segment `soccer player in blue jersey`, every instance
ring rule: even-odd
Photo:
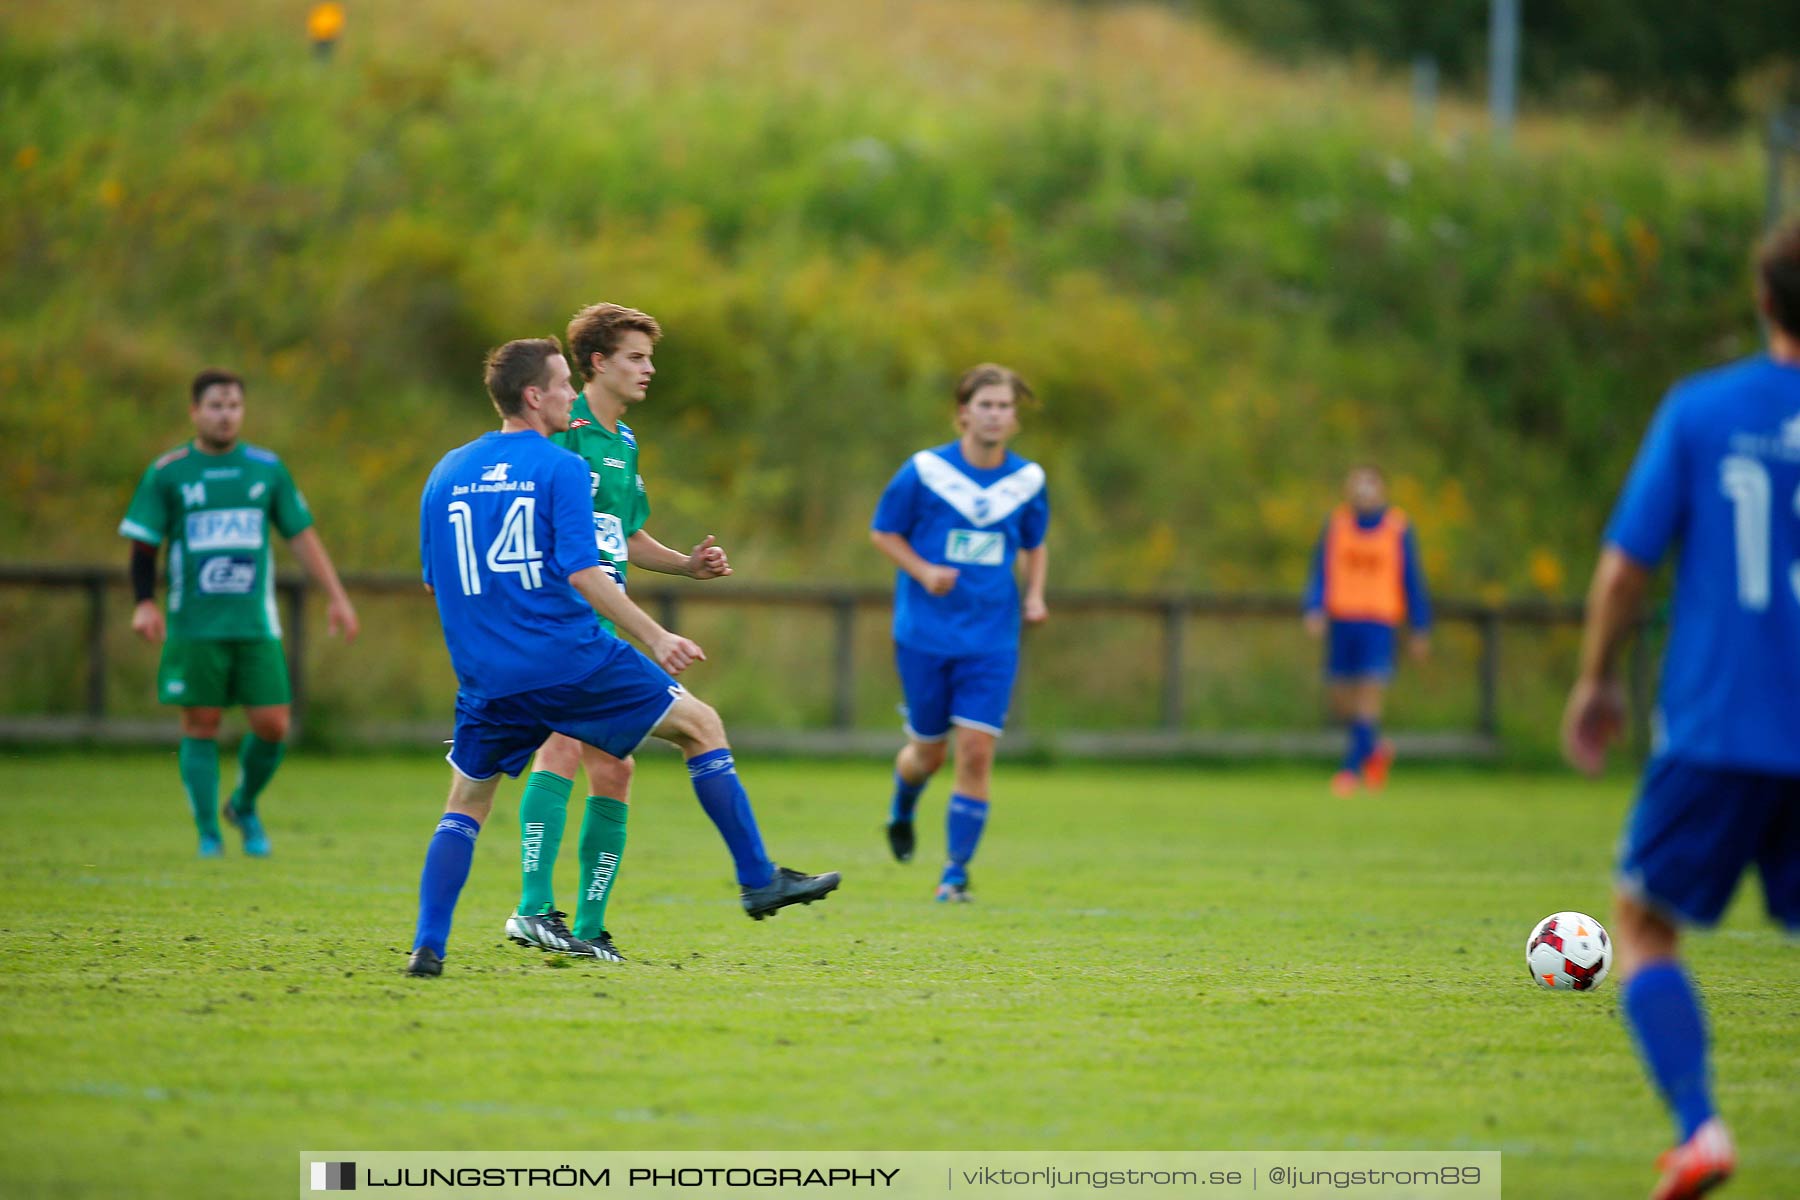
[[[602,567],[595,542],[590,475],[582,458],[553,444],[547,435],[567,430],[576,396],[559,342],[547,338],[512,341],[489,353],[485,375],[487,390],[502,418],[502,427],[445,455],[427,481],[419,510],[424,581],[435,597],[458,685],[449,799],[426,853],[409,975],[441,975],[453,913],[502,772],[516,776],[553,731],[622,759],[653,734],[682,749],[699,802],[724,839],[734,861],[744,910],[758,920],[792,903],[812,903],[837,887],[839,874],[805,875],[769,860],[718,715],[671,678],[704,655],[698,644],[664,629],[636,606]],[[648,648],[648,657],[601,627],[596,611]]]
[[[1410,651],[1421,660],[1429,653],[1430,609],[1416,538],[1406,513],[1387,503],[1384,477],[1377,466],[1353,467],[1345,481],[1345,502],[1331,514],[1316,546],[1303,604],[1305,628],[1326,641],[1326,677],[1334,716],[1348,727],[1348,747],[1331,785],[1335,795],[1350,796],[1363,784],[1376,790],[1385,785],[1393,757],[1393,746],[1379,735],[1386,690],[1394,669],[1396,627],[1404,620],[1411,627]]]
[[[894,476],[881,496],[872,524],[871,541],[899,568],[893,625],[896,659],[905,701],[907,741],[897,755],[887,838],[896,860],[909,861],[917,844],[913,821],[920,793],[944,761],[951,728],[956,728],[955,787],[947,809],[947,857],[935,898],[958,903],[970,899],[968,868],[986,825],[995,742],[1003,731],[1017,668],[1021,617],[1031,625],[1044,622],[1049,508],[1043,468],[1007,449],[1019,429],[1017,410],[1033,396],[1016,372],[995,364],[981,364],[964,373],[955,390],[959,440],[919,452]],[[1015,559],[1024,577],[1023,598],[1015,576]]]
[[[1679,928],[1716,924],[1750,863],[1760,870],[1767,911],[1791,932],[1800,933],[1800,221],[1772,235],[1758,255],[1756,295],[1769,324],[1768,352],[1688,378],[1671,389],[1654,418],[1612,516],[1589,593],[1579,672],[1562,722],[1565,751],[1575,766],[1593,775],[1603,766],[1606,746],[1623,728],[1624,695],[1616,673],[1618,651],[1638,619],[1656,566],[1678,542],[1673,622],[1661,678],[1653,751],[1622,838],[1613,913],[1625,1012],[1645,1065],[1675,1119],[1678,1143],[1657,1162],[1662,1174],[1652,1200],[1697,1197],[1729,1177],[1736,1152],[1712,1101],[1706,1027],[1699,998],[1678,957]]]

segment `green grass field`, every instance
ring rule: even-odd
[[[1554,776],[1403,770],[1382,799],[1333,802],[1316,771],[1006,766],[975,877],[980,903],[950,911],[930,903],[945,788],[927,793],[921,863],[892,864],[879,835],[887,773],[881,765],[744,764],[772,851],[795,866],[842,869],[847,881],[831,901],[755,925],[737,911],[726,859],[671,755],[646,760],[611,926],[631,963],[565,965],[503,943],[498,930],[514,896],[516,784],[507,786],[480,846],[442,980],[404,978],[416,877],[448,771],[434,759],[293,758],[264,800],[276,858],[197,861],[170,756],[0,757],[0,1047],[0,1195],[289,1195],[297,1149],[1500,1149],[1509,1196],[1641,1197],[1669,1130],[1631,1052],[1611,985],[1593,996],[1541,992],[1522,971],[1522,939],[1553,909],[1605,910],[1609,851],[1629,787]],[[1718,1036],[1719,1097],[1744,1150],[1732,1197],[1800,1196],[1800,956],[1762,918],[1752,887],[1719,933],[1692,944]]]

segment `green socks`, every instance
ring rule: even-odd
[[[592,940],[605,930],[605,915],[607,904],[626,842],[627,803],[613,799],[589,795],[580,835],[581,877],[573,932],[576,937]]]
[[[213,739],[183,737],[178,750],[179,771],[202,843],[202,857],[217,857],[220,852],[220,759],[218,743]],[[253,733],[247,733],[240,743],[238,757],[240,772],[239,784],[229,803],[244,830],[248,854],[267,856],[267,839],[253,820],[257,799],[274,775],[285,754],[285,743],[265,741]]]
[[[572,781],[550,772],[537,770],[529,776],[520,806],[522,892],[518,913],[538,916],[554,909],[552,873],[565,828]],[[589,796],[580,833],[580,878],[573,934],[589,940],[604,930],[607,902],[626,843],[627,804],[613,799]]]
[[[218,791],[219,787],[219,757],[217,744],[214,740],[183,737],[178,752],[179,772],[190,802],[196,826],[202,838],[217,840],[220,836]]]
[[[566,823],[566,810],[572,786],[571,780],[547,771],[534,771],[529,776],[520,804],[520,824],[522,891],[518,912],[527,915],[540,915],[554,910],[552,875]]]
[[[237,791],[233,794],[233,809],[241,815],[255,814],[257,799],[274,775],[285,754],[285,742],[267,742],[253,733],[246,733],[240,744],[238,758],[240,769],[240,779]]]

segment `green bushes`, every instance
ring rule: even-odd
[[[1539,0],[1521,7],[1523,84],[1529,93],[1544,99],[1590,105],[1653,101],[1715,126],[1744,116],[1757,99],[1800,88],[1800,11],[1781,0],[1723,0],[1703,6],[1676,0]],[[1489,0],[1198,0],[1189,6],[1203,9],[1269,52],[1293,56],[1301,52],[1366,53],[1403,66],[1422,54],[1434,58],[1447,78],[1465,86],[1480,84],[1488,53]]]

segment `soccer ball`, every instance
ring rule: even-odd
[[[1612,949],[1608,933],[1591,917],[1578,912],[1559,912],[1545,918],[1534,928],[1527,941],[1526,958],[1529,974],[1540,986],[1555,990],[1591,991],[1599,987],[1610,969]]]

